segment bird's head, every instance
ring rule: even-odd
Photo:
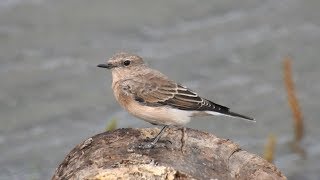
[[[144,65],[143,59],[139,56],[122,52],[116,54],[107,61],[107,63],[97,65],[97,67],[110,69],[113,70],[117,69],[118,70],[132,69],[139,66]]]

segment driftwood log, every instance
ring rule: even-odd
[[[138,129],[127,128],[102,133],[94,136],[77,145],[66,157],[56,170],[52,179],[54,180],[79,179],[102,180],[103,179],[269,179],[287,179],[275,166],[258,156],[247,152],[243,150],[236,144],[227,139],[221,139],[211,134],[191,129],[175,128],[168,129],[154,148],[150,149],[141,149],[137,148],[139,144],[144,143],[146,139],[154,137],[159,131],[159,129]]]

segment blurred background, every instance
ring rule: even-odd
[[[111,73],[95,66],[104,62],[116,52],[125,51],[138,54],[143,57],[150,66],[161,71],[170,77],[218,103],[229,106],[235,111],[255,117],[258,123],[249,123],[236,119],[221,117],[196,118],[189,126],[203,131],[212,132],[221,138],[229,138],[240,144],[243,149],[262,156],[269,133],[274,134],[277,139],[274,164],[290,179],[320,179],[320,123],[319,118],[320,96],[320,59],[320,0],[314,0],[243,0],[239,1],[223,0],[172,0],[156,1],[142,0],[138,1],[124,0],[114,1],[94,0],[0,0],[0,179],[49,179],[58,165],[73,147],[87,138],[104,131],[111,120],[116,119],[119,127],[149,127],[150,125],[129,115],[116,103],[111,90]],[[292,59],[293,77],[295,82],[297,96],[304,115],[305,135],[301,144],[307,155],[304,159],[287,145],[293,138],[292,114],[288,105],[283,78],[283,58],[289,55]]]

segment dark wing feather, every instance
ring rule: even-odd
[[[172,81],[167,80],[164,76],[155,76],[151,74],[140,78],[123,80],[121,83],[122,91],[128,95],[132,96],[136,101],[143,105],[152,106],[168,106],[182,110],[191,111],[212,111],[217,112],[222,114],[254,121],[253,118],[230,111],[229,108],[215,103],[199,96],[191,90],[181,85],[177,84]],[[147,78],[148,79],[142,79]]]
[[[183,86],[158,76],[149,76],[148,81],[140,81],[129,79],[122,83],[126,88],[122,89],[130,89],[125,91],[130,94],[131,94],[136,101],[144,105],[153,106],[168,106],[182,110],[191,111],[213,111],[225,114],[229,112],[229,108],[220,105],[206,99],[200,97],[196,93],[189,89]]]
[[[163,103],[163,104],[167,104],[176,108],[183,110],[188,110],[193,111],[191,110],[202,111],[213,111],[218,112],[224,114],[228,112],[229,108],[226,107],[212,102],[199,96],[194,92],[187,88],[181,85],[177,85],[177,93],[174,94],[174,97],[164,102]]]

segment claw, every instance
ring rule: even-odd
[[[138,145],[138,148],[141,149],[151,149],[155,147],[155,143],[151,142],[147,142],[149,143],[142,143]]]

